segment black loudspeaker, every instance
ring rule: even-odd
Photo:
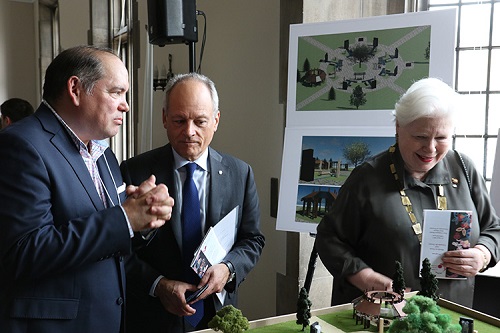
[[[148,28],[149,40],[151,44],[162,46],[169,44],[175,44],[197,42],[198,40],[196,13],[196,0],[148,0]]]

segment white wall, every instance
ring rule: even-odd
[[[36,94],[36,84],[35,39],[34,12],[32,4],[1,0],[0,3],[0,105],[7,99],[15,97],[26,99],[35,106],[38,102]]]
[[[84,1],[80,0],[60,0],[59,3],[60,27],[60,45],[62,50],[79,45],[83,45],[88,44],[88,32],[90,24],[90,4],[88,0]]]

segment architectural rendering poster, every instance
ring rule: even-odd
[[[439,77],[449,84],[453,85],[456,31],[456,9],[383,16],[341,21],[292,25],[290,31],[287,113],[287,126],[334,126],[355,124],[374,126],[379,125],[386,126],[391,119],[391,111],[396,101],[414,81],[427,76]],[[366,112],[376,112],[378,117],[365,117]]]
[[[438,77],[453,87],[454,74],[457,12],[455,8],[436,11],[391,15],[341,21],[292,25],[290,31],[286,126],[279,195],[277,222],[276,230],[316,233],[316,227],[335,199],[343,183],[355,167],[370,157],[386,149],[394,143],[395,128],[392,112],[395,103],[413,82],[425,77]]]
[[[317,225],[335,199],[341,186],[354,168],[372,156],[389,148],[394,143],[395,127],[298,127],[285,129],[285,146],[283,160],[278,211],[277,229],[282,230],[315,233]]]

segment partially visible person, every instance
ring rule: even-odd
[[[81,46],[62,51],[46,69],[42,103],[33,116],[8,127],[0,132],[0,253],[0,331],[22,333],[42,332],[59,333],[113,333],[124,332],[125,275],[124,257],[131,253],[134,231],[147,230],[160,227],[170,218],[173,202],[165,185],[156,185],[154,176],[144,180],[139,187],[125,187],[116,157],[102,140],[114,136],[122,124],[124,113],[129,110],[125,96],[129,87],[127,70],[121,60],[109,50],[88,46]],[[131,197],[125,199],[126,191]]]
[[[18,121],[34,113],[34,109],[32,105],[27,101],[23,99],[19,98],[10,98],[0,105],[0,129],[5,128],[13,123]]]
[[[424,209],[472,210],[473,214],[470,243],[470,249],[445,252],[442,260],[449,271],[468,277],[462,280],[439,280],[438,296],[468,307],[472,306],[475,275],[499,262],[500,221],[491,203],[484,179],[474,165],[471,159],[451,149],[453,131],[460,95],[440,80],[435,78],[425,78],[414,83],[395,105],[396,144],[354,169],[342,187],[330,213],[318,225],[315,245],[322,261],[334,277],[333,304],[349,303],[366,290],[391,290],[396,260],[402,264],[406,286],[414,290],[420,290],[419,270],[420,264],[420,243]]]
[[[168,144],[125,161],[120,165],[125,182],[132,184],[143,181],[152,174],[168,186],[171,195],[175,200],[171,221],[158,230],[156,237],[145,247],[137,251],[127,270],[127,329],[131,332],[162,332],[177,333],[207,328],[207,324],[221,307],[229,304],[237,306],[238,288],[259,259],[265,242],[264,237],[260,230],[260,216],[259,201],[252,168],[246,163],[232,156],[218,152],[209,146],[218,127],[220,118],[219,99],[213,82],[205,76],[193,73],[174,76],[167,85],[163,111],[163,122],[169,140]],[[201,281],[191,280],[186,273],[195,274],[188,266],[206,231],[217,223],[228,213],[238,206],[237,234],[234,246],[220,263],[215,263],[207,269]],[[200,208],[191,219],[183,212],[183,185],[187,172],[186,168],[190,162],[195,163],[193,178],[196,184]],[[209,288],[196,300],[187,304],[185,294],[187,290],[191,292],[205,285]],[[186,241],[183,233],[198,227],[197,241]],[[215,293],[225,293],[220,301]],[[193,227],[185,227],[186,223],[194,223]]]

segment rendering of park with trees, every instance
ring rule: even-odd
[[[330,34],[299,37],[298,44],[297,66],[296,105],[295,110],[300,111],[345,110],[354,109],[377,110],[392,109],[396,100],[411,84],[415,80],[429,75],[431,26],[416,26],[410,27],[337,34]]]

